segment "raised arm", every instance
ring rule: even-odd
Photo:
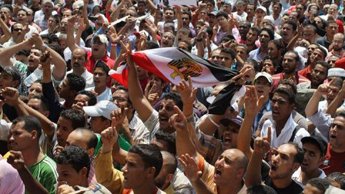
[[[10,155],[7,161],[9,163],[17,170],[23,182],[28,193],[43,194],[49,194],[49,192],[33,177],[24,163],[24,159],[22,153],[19,151],[10,151],[11,154]]]
[[[314,93],[310,99],[305,109],[306,118],[307,117],[309,117],[313,115],[318,112],[318,106],[319,102],[321,99],[323,94],[327,94],[328,89],[328,85],[326,84],[321,84]]]
[[[247,169],[247,171],[245,177],[245,185],[248,187],[261,184],[262,181],[261,176],[261,168],[258,168],[261,166],[265,153],[267,153],[270,149],[270,139],[271,131],[269,127],[268,136],[266,137],[258,137],[255,139],[254,146],[254,150],[249,162]]]
[[[326,113],[330,115],[332,116],[330,117],[334,117],[337,109],[343,104],[345,96],[345,81],[343,81],[342,87],[341,89],[333,100],[328,106]]]
[[[0,62],[1,66],[11,66],[13,65],[10,59],[19,51],[23,49],[27,49],[30,50],[32,45],[32,39],[28,39],[24,41],[14,45],[10,47],[1,49],[0,56]]]
[[[132,103],[134,108],[137,112],[140,119],[144,122],[150,117],[153,111],[153,108],[145,97],[142,89],[140,85],[135,65],[131,58],[130,47],[129,43],[126,45],[122,44],[122,49],[126,49],[127,56],[128,72],[128,89],[129,97]]]
[[[74,25],[76,21],[76,17],[74,16],[73,16],[68,19],[67,30],[66,32],[67,36],[66,43],[69,48],[71,51],[72,53],[77,47],[74,35]]]
[[[11,38],[11,34],[10,30],[6,24],[2,19],[1,17],[0,20],[0,27],[3,33],[3,35],[1,35],[0,39],[0,43],[2,44],[6,42]]]
[[[113,193],[121,193],[123,189],[123,180],[124,178],[121,172],[113,167],[113,159],[112,154],[113,148],[118,139],[118,134],[116,128],[116,118],[112,116],[112,122],[111,127],[104,130],[101,134],[102,146],[100,152],[97,156],[95,160],[95,172],[97,181],[103,185]]]
[[[244,152],[247,157],[250,158],[252,154],[252,150],[250,147],[250,143],[252,135],[252,131],[251,128],[257,114],[257,113],[264,103],[265,101],[265,97],[261,97],[258,99],[257,93],[255,87],[253,86],[247,86],[246,94],[244,99],[245,103],[245,116],[238,134],[237,141],[237,148]]]

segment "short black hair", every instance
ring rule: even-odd
[[[71,90],[73,90],[77,92],[78,92],[85,89],[86,83],[85,79],[82,77],[76,74],[72,73],[71,73],[67,75],[66,78],[68,82],[68,84]]]
[[[86,119],[83,112],[79,110],[71,109],[66,109],[61,112],[60,117],[62,117],[71,121],[73,129],[80,128],[81,128],[85,127],[86,121]]]
[[[230,54],[231,58],[234,60],[236,56],[236,53],[233,49],[229,48],[221,48],[221,52],[225,53]]]
[[[289,20],[285,22],[284,21],[283,25],[286,24],[288,24],[292,26],[294,32],[295,31],[297,30],[297,23],[295,21]]]
[[[219,11],[216,15],[216,18],[224,16],[222,17],[225,17],[227,20],[229,17],[227,13],[223,11]]]
[[[59,164],[64,164],[71,165],[78,173],[82,168],[86,167],[87,169],[87,175],[89,174],[90,166],[90,159],[86,151],[80,147],[72,145],[64,148],[60,154],[56,156],[56,163]]]
[[[108,74],[110,70],[110,69],[106,63],[102,61],[98,61],[95,65],[94,70],[97,68],[101,68],[103,71],[104,73],[105,71],[107,78],[109,75]]]
[[[345,190],[345,175],[343,173],[339,172],[334,172],[330,174],[327,177],[328,180],[332,180],[336,182],[340,185],[340,189]]]
[[[24,122],[24,126],[23,127],[26,131],[31,132],[35,130],[36,132],[37,130],[37,139],[38,141],[42,133],[41,124],[39,120],[36,117],[32,116],[22,116],[20,117],[19,117],[14,120],[13,119],[12,126],[13,126],[21,122]]]
[[[270,40],[274,40],[274,33],[271,29],[267,28],[263,28],[261,29],[259,34],[261,34],[261,32],[265,31],[269,34]]]
[[[21,75],[20,73],[15,67],[11,66],[7,66],[3,68],[2,67],[1,73],[4,74],[11,76],[14,81],[19,81],[20,84],[21,80]]]
[[[95,149],[98,143],[98,139],[95,133],[89,129],[85,128],[78,128],[74,130],[75,132],[82,133],[85,135],[86,134],[91,138],[89,139],[88,140],[87,145],[87,149],[93,148]],[[85,136],[84,137],[85,139]]]
[[[173,100],[180,110],[184,109],[183,108],[183,103],[180,95],[176,93],[172,92],[166,92],[168,93],[164,93],[162,97],[162,99],[167,99],[165,100],[169,99]]]
[[[273,94],[277,93],[285,95],[288,97],[288,102],[291,104],[295,104],[295,98],[296,94],[292,91],[293,90],[286,87],[278,87],[273,93]]]
[[[85,90],[82,90],[78,92],[77,95],[82,94],[80,95],[85,95],[89,97],[88,106],[92,106],[96,104],[97,102],[97,98],[95,94],[93,92]]]
[[[307,184],[309,184],[314,187],[315,187],[320,191],[322,192],[320,193],[325,193],[325,192],[330,185],[330,183],[327,179],[317,178],[313,178],[309,180],[308,180]]]
[[[277,192],[271,187],[263,184],[260,184],[252,186],[247,189],[247,194],[277,194]]]
[[[163,161],[162,155],[158,147],[158,146],[151,144],[137,144],[130,148],[131,149],[127,152],[131,153],[138,154],[143,161],[145,169],[146,168],[154,167],[156,169],[155,172],[155,177],[158,175],[162,167]]]
[[[176,140],[174,135],[169,133],[166,133],[162,130],[158,130],[156,134],[155,133],[155,138],[158,140],[163,141],[167,144],[167,148],[166,152],[167,151],[172,154],[175,155],[176,155]]]

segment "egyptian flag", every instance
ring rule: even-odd
[[[147,71],[152,73],[164,80],[178,85],[182,80],[186,80],[188,76],[190,76],[194,87],[203,87],[212,86],[229,80],[238,73],[225,68],[217,66],[206,60],[180,49],[173,47],[166,48],[162,48],[139,51],[132,54],[132,60],[138,65]],[[114,70],[109,73],[113,78],[126,87],[128,86],[127,80],[128,70],[126,66],[122,65],[115,71]]]

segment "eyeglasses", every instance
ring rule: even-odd
[[[21,28],[14,28],[13,31],[23,31],[23,29]]]

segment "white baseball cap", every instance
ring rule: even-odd
[[[98,117],[102,116],[110,120],[111,120],[111,115],[112,111],[113,111],[119,108],[112,102],[107,100],[101,100],[103,101],[99,101],[96,105],[92,106],[84,106],[83,109],[86,114],[91,117]]]

